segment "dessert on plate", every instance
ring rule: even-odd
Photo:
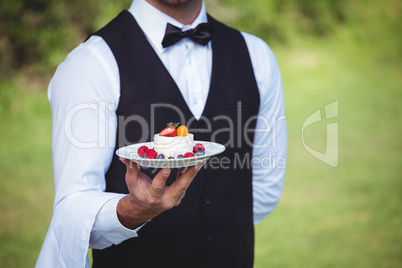
[[[172,123],[168,123],[166,128],[165,128],[159,133],[154,135],[154,148],[149,148],[146,146],[141,146],[138,150],[138,155],[141,157],[151,159],[177,159],[186,158],[205,155],[205,150],[204,146],[200,143],[194,144],[194,135],[188,132],[187,127],[183,126],[179,126],[179,123],[176,124]]]

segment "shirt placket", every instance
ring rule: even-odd
[[[184,68],[186,84],[186,90],[189,94],[188,95],[189,107],[195,117],[199,118],[203,110],[202,97],[202,86],[201,79],[196,60],[195,53],[195,46],[194,42],[187,38],[183,40],[186,51],[185,64],[185,68]]]

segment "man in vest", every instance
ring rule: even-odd
[[[88,267],[88,248],[93,248],[93,267],[252,267],[254,256],[254,224],[266,217],[277,205],[281,195],[285,170],[287,144],[281,75],[275,56],[267,45],[257,37],[231,29],[208,15],[202,0],[134,0],[129,10],[121,12],[116,18],[73,51],[59,67],[49,86],[49,96],[53,117],[53,153],[55,184],[54,214],[37,263],[37,267]],[[224,153],[209,160],[206,164],[179,170],[163,169],[159,171],[141,168],[126,159],[120,160],[115,153],[117,149],[132,143],[150,141],[168,122],[179,122],[187,127],[197,140],[214,141],[225,145],[226,149]]]

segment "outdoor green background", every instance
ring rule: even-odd
[[[402,117],[402,63],[401,21],[402,3],[397,0],[356,0],[352,1],[328,0],[208,0],[207,7],[214,16],[241,30],[255,34],[266,40],[277,56],[283,76],[289,139],[288,164],[283,196],[278,208],[264,221],[256,225],[256,243],[255,268],[274,267],[362,267],[402,267]],[[0,267],[33,267],[52,216],[53,188],[51,149],[51,115],[46,93],[47,85],[58,64],[90,33],[114,17],[120,9],[129,7],[131,0],[59,0],[1,0],[0,5]],[[339,117],[309,126],[305,132],[305,143],[324,153],[326,140],[326,123],[339,123],[339,165],[334,168],[313,157],[303,146],[301,135],[302,124],[312,113],[335,101],[339,101]]]

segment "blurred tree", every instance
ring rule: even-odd
[[[328,36],[333,30],[337,26],[345,20],[345,11],[348,3],[344,0],[306,0],[302,1],[294,0],[262,0],[256,1],[228,0],[220,0],[224,5],[235,7],[238,9],[240,15],[232,24],[239,29],[244,29],[259,36],[270,40],[270,42],[287,42],[291,36],[298,33],[321,36],[321,37]]]
[[[54,69],[63,59],[67,53],[84,40],[86,36],[99,28],[115,16],[121,9],[128,8],[132,0],[60,0],[56,1],[48,0],[0,0],[0,76],[10,77],[21,70],[39,76],[51,73]],[[240,0],[205,0],[209,11],[214,15],[237,28],[257,35],[267,40],[270,44],[291,42],[293,37],[308,36],[328,37],[341,25],[351,26],[359,17],[357,10],[369,6],[373,7],[376,0],[358,0],[354,1],[336,0],[252,0],[248,1]],[[400,10],[400,0],[388,0],[387,3],[392,3],[393,7],[389,12]],[[356,31],[361,35],[370,27],[366,22],[360,23],[364,29]],[[400,28],[400,24],[392,21],[388,24],[396,29]],[[372,7],[369,11],[377,12]]]
[[[9,76],[22,69],[34,67],[34,72],[40,74],[46,74],[60,60],[55,54],[60,51],[64,54],[71,49],[100,26],[94,16],[107,13],[106,9],[110,10],[110,8],[115,6],[114,11],[128,6],[131,1],[127,0],[125,1],[87,0],[83,1],[77,0],[61,0],[57,1],[47,0],[1,0],[0,5],[0,72],[2,75]]]

